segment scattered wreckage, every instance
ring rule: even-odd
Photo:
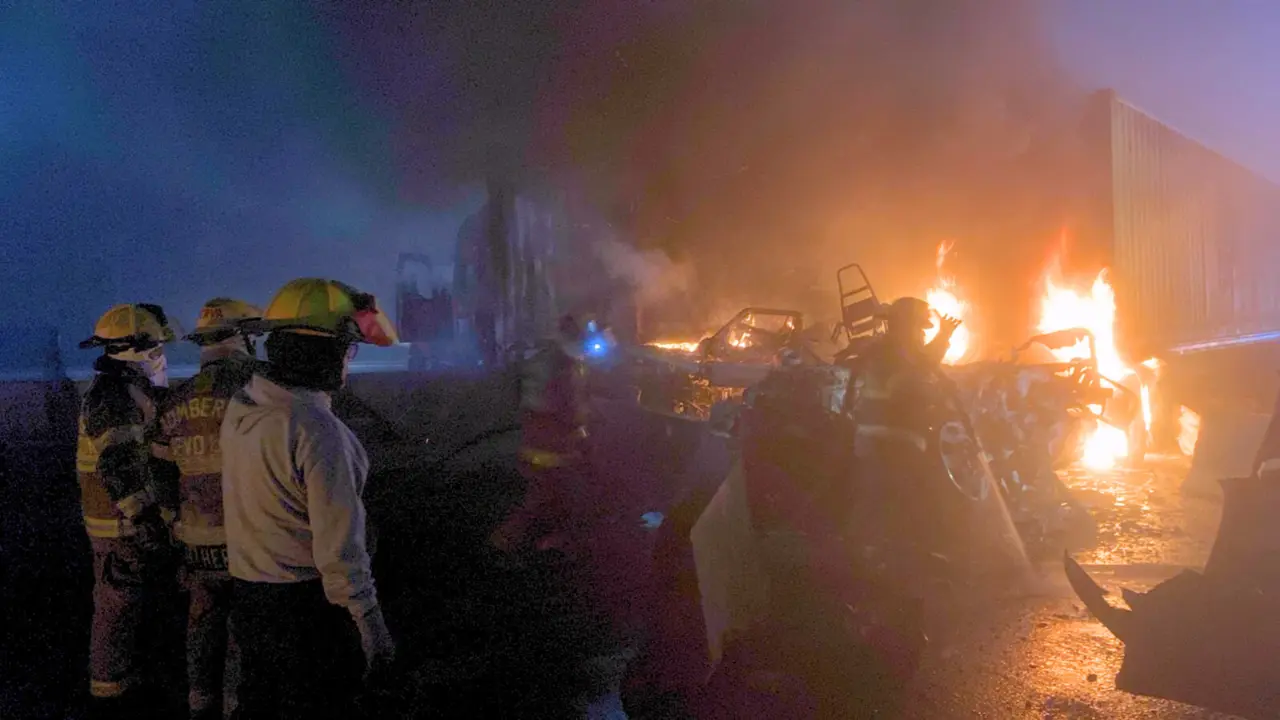
[[[802,313],[792,310],[750,307],[742,310],[716,332],[700,341],[691,349],[647,345],[629,350],[629,368],[640,404],[651,411],[709,421],[712,409],[718,403],[738,401],[746,389],[762,381],[776,364],[777,355],[784,349],[793,349],[813,365],[823,362],[806,341],[810,334],[805,327]]]
[[[949,369],[948,374],[953,378],[1023,537],[1034,547],[1089,545],[1097,530],[1088,512],[1075,502],[1055,472],[1080,460],[1085,436],[1102,423],[1127,434],[1132,459],[1140,459],[1145,452],[1146,432],[1137,375],[1123,383],[1103,376],[1098,369],[1096,341],[1087,329],[1071,329],[1032,337],[1012,352],[1010,359],[975,363]],[[1090,353],[1082,359],[1060,361],[1050,351],[1079,344],[1086,343]]]
[[[926,471],[944,477],[960,492],[979,502],[991,488],[984,478],[992,476],[1021,533],[1033,548],[1087,545],[1096,530],[1091,517],[1074,502],[1054,472],[1079,460],[1084,437],[1100,422],[1128,434],[1135,459],[1144,454],[1146,433],[1137,376],[1116,382],[1099,372],[1095,338],[1086,330],[1074,329],[1033,337],[1012,352],[1010,359],[943,367],[933,381],[938,406],[928,412],[944,411],[948,418],[926,442],[935,463]],[[759,384],[782,360],[807,367],[837,366],[850,370],[856,398],[859,355],[882,334],[882,304],[864,270],[854,263],[836,271],[841,320],[827,341],[841,341],[843,348],[828,355],[814,350],[821,328],[805,326],[800,312],[748,307],[691,350],[648,346],[632,352],[634,379],[640,404],[647,409],[695,420],[709,420],[713,407],[740,407],[745,391]],[[1089,355],[1077,360],[1059,361],[1052,350],[1084,343]]]
[[[1252,475],[1219,479],[1223,503],[1217,535],[1202,571],[1186,570],[1146,592],[1120,589],[1125,608],[1110,604],[1108,593],[1068,553],[1063,556],[1066,578],[1087,609],[1125,645],[1125,656],[1115,682],[1118,689],[1135,694],[1168,699],[1255,720],[1280,716],[1280,627],[1274,622],[1275,600],[1280,593],[1280,564],[1274,562],[1280,549],[1280,536],[1275,529],[1275,519],[1280,510],[1280,401],[1252,459]]]
[[[628,713],[645,717],[669,713],[673,701],[692,717],[866,717],[895,712],[916,670],[927,641],[923,629],[926,605],[982,578],[999,583],[1016,581],[1029,571],[1026,554],[953,382],[941,371],[933,378],[918,437],[898,438],[860,432],[855,411],[861,387],[859,353],[866,343],[851,342],[852,348],[828,363],[782,348],[761,379],[743,393],[737,421],[717,429],[732,436],[729,466],[715,493],[668,530],[655,562],[657,587],[668,588],[655,618],[683,618],[678,627],[658,623],[659,634],[642,654],[628,683]],[[880,304],[860,268],[853,267],[859,283],[843,294],[842,328],[853,338],[877,336]],[[662,637],[662,631],[681,634],[683,644]],[[694,627],[703,637],[690,643]]]
[[[956,436],[969,422],[949,391],[940,391],[924,439],[868,454],[849,409],[856,405],[857,365],[782,362],[744,394],[740,414],[730,431],[738,449],[714,496],[669,534],[655,563],[658,587],[672,588],[656,618],[685,618],[679,631],[688,636],[695,625],[705,637],[691,646],[702,658],[672,657],[679,644],[657,638],[640,658],[635,671],[651,675],[628,679],[628,713],[643,717],[675,694],[692,717],[866,717],[895,711],[915,672],[927,642],[922,627],[926,601],[946,597],[938,590],[981,577],[1017,578],[1028,570],[1023,548],[976,443]],[[696,583],[696,592],[680,591],[680,577]],[[673,680],[672,665],[693,668]]]
[[[1124,660],[1116,679],[1116,688],[1131,693],[1174,700],[1251,719],[1280,717],[1280,668],[1275,661],[1280,655],[1280,627],[1274,622],[1275,599],[1280,592],[1280,567],[1274,562],[1279,545],[1273,522],[1280,509],[1280,475],[1267,471],[1256,476],[1221,479],[1224,503],[1218,534],[1203,572],[1187,570],[1144,593],[1121,590],[1127,609],[1111,605],[1103,588],[1070,556],[1063,557],[1068,581],[1087,609],[1126,646]]]

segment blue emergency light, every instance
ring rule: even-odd
[[[587,334],[584,348],[586,356],[599,358],[608,355],[616,343],[611,334],[606,330],[602,330],[594,320],[587,323]]]

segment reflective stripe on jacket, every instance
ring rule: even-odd
[[[230,398],[248,382],[258,364],[248,355],[235,355],[204,363],[197,374],[173,390],[161,407],[157,443],[160,453],[175,463],[180,473],[178,493],[179,511],[174,530],[178,540],[189,545],[209,546],[226,544],[223,523],[221,426]]]
[[[928,361],[925,353],[915,358],[907,351],[898,349],[883,341],[869,351],[859,379],[855,415],[859,426],[881,426],[891,428],[919,428],[924,421],[929,402],[925,386],[928,369],[923,365]]]
[[[150,381],[126,363],[103,357],[95,363],[96,374],[82,401],[77,449],[77,471],[81,491],[82,511],[88,533],[93,537],[108,538],[126,536],[133,532],[125,517],[160,499],[161,493],[152,480],[151,463],[150,429],[156,416],[157,401],[163,397],[164,390],[151,385]]]

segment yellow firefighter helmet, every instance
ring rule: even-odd
[[[161,306],[147,303],[118,304],[105,312],[95,324],[93,336],[78,344],[83,349],[98,347],[126,349],[146,349],[174,341],[177,333]]]
[[[249,321],[246,326],[269,332],[281,331],[332,337],[381,346],[389,346],[398,343],[397,334],[389,319],[378,307],[375,297],[336,280],[313,278],[303,278],[289,282],[278,291],[267,307],[260,322]]]
[[[262,318],[263,314],[262,310],[256,306],[241,300],[225,297],[218,297],[210,300],[204,304],[194,330],[184,338],[197,344],[217,343],[237,334],[251,334],[251,329],[248,323]]]

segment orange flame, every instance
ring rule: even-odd
[[[647,346],[663,350],[675,351],[687,353],[692,353],[696,351],[700,343],[699,341],[686,341],[664,340],[647,343]]]
[[[1115,293],[1108,281],[1106,269],[1098,273],[1087,293],[1062,286],[1059,278],[1060,268],[1056,259],[1044,277],[1045,290],[1041,303],[1041,314],[1037,329],[1042,333],[1079,328],[1087,329],[1094,337],[1098,371],[1107,378],[1121,382],[1135,373],[1121,357],[1115,341]],[[1125,431],[1101,422],[1095,422],[1095,426],[1084,441],[1081,463],[1092,469],[1110,469],[1129,454],[1129,441]],[[1091,351],[1086,338],[1072,347],[1050,350],[1062,362],[1088,358]],[[1141,389],[1142,410],[1146,428],[1150,428],[1151,418],[1150,391],[1144,385]],[[1104,408],[1093,405],[1094,412],[1100,414]],[[1146,363],[1152,367],[1155,363],[1154,358]]]
[[[932,309],[939,315],[947,315],[963,321],[969,320],[970,310],[968,303],[958,298],[956,279],[943,269],[946,257],[954,245],[954,241],[946,240],[938,246],[936,258],[937,282],[935,286],[927,291],[925,299]],[[946,364],[958,364],[968,357],[971,347],[971,331],[967,325],[961,324],[952,336],[950,345],[944,359]],[[940,325],[935,321],[935,325],[926,331],[926,342],[934,340],[940,330]]]

